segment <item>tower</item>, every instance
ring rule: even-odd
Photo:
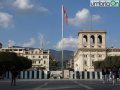
[[[80,30],[78,33],[78,48],[76,52],[74,54],[74,63],[75,71],[90,71],[90,68],[94,68],[93,66],[93,62],[99,60],[104,59],[106,56],[106,31],[104,30]]]

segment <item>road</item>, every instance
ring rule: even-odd
[[[107,84],[103,84],[102,81],[103,80],[73,80],[75,79],[71,80],[73,79],[69,80],[69,79],[67,80],[63,79],[57,80],[59,79],[17,79],[17,81],[16,86],[11,86],[11,80],[9,79],[5,79],[7,80],[0,80],[0,90],[86,90],[90,89],[97,90],[120,90],[120,79],[117,84],[118,85],[112,85],[112,83],[111,82]]]

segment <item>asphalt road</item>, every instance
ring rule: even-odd
[[[17,79],[17,81],[16,86],[11,86],[11,80],[9,79],[5,79],[7,80],[0,80],[0,90],[85,90],[89,89],[98,90],[120,90],[120,79],[117,84],[118,85],[112,85],[112,83],[111,82],[106,84],[104,84],[103,85],[102,80],[71,80],[73,79],[69,80],[61,79],[60,80],[56,79],[45,79],[47,80],[43,79]]]

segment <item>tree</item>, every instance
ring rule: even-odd
[[[113,68],[115,64],[117,66],[115,67],[120,67],[120,56],[108,56],[102,61],[95,61],[94,63],[94,67],[97,68]]]
[[[65,68],[70,71],[74,71],[75,70],[70,67],[67,67],[69,68]]]
[[[17,56],[16,53],[12,52],[0,52],[0,66],[1,70],[10,70],[12,66],[15,66],[17,60]]]
[[[22,70],[24,70],[32,67],[32,61],[29,59],[25,57],[19,56],[18,57],[18,62],[16,64],[17,69]]]
[[[0,70],[4,71],[8,70],[7,71],[11,70],[11,67],[14,66],[15,66],[17,70],[21,70],[30,68],[31,66],[32,68],[32,62],[29,58],[28,60],[26,57],[19,56],[19,58],[16,53],[12,52],[0,52]]]
[[[104,66],[103,61],[95,61],[94,63],[94,67],[97,68],[102,68]]]
[[[53,61],[52,63],[51,61],[51,66],[59,67],[58,66],[58,65],[57,61]]]

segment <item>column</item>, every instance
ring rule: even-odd
[[[79,40],[78,38],[79,42],[78,40],[79,44],[79,47],[77,48],[82,48],[83,46],[83,35],[81,34],[79,34]]]
[[[88,46],[86,47],[90,48],[90,34],[87,35],[88,43],[87,42]]]
[[[95,48],[99,47],[98,46],[98,35],[96,33],[95,38]]]
[[[101,48],[106,48],[106,34],[103,34],[102,37],[102,45],[103,47]]]
[[[91,66],[91,51],[89,51],[88,58],[88,68],[92,67]]]
[[[80,71],[83,71],[84,69],[84,60],[83,55],[83,51],[80,52],[80,57],[79,59],[80,63],[79,61],[80,65],[79,63],[80,67]]]

